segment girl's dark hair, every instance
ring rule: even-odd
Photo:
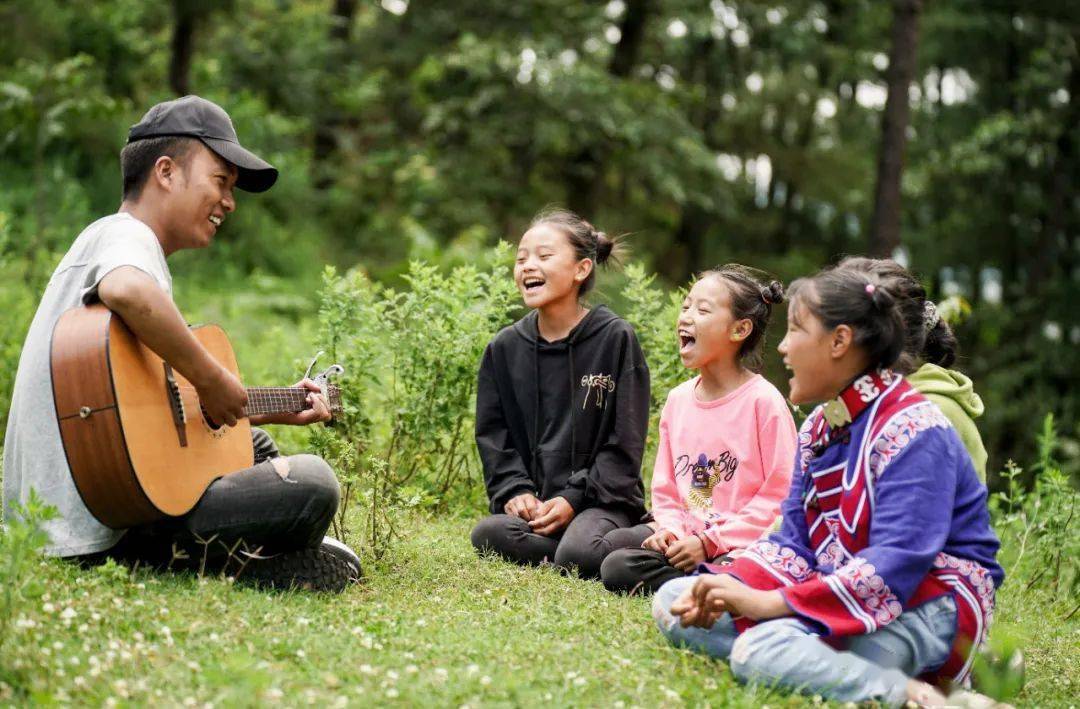
[[[901,296],[898,292],[896,279],[880,277],[872,268],[850,264],[844,267],[834,266],[823,270],[812,276],[796,280],[789,288],[789,300],[803,306],[829,329],[845,324],[854,330],[854,343],[867,354],[870,366],[874,368],[888,368],[894,366],[905,349],[907,334]]]
[[[610,262],[620,263],[624,252],[624,248],[619,237],[610,237],[605,233],[596,229],[591,223],[575,213],[564,209],[552,208],[541,211],[533,218],[529,228],[544,224],[552,226],[565,233],[579,260],[588,258],[593,260],[594,267],[587,278],[580,284],[579,296],[583,296],[591,290],[595,284],[596,266],[604,265]]]
[[[838,264],[837,268],[851,268],[873,273],[898,295],[906,329],[905,347],[894,368],[901,373],[912,373],[922,361],[947,368],[953,365],[957,357],[958,343],[948,323],[936,314],[936,306],[928,300],[925,288],[909,271],[892,259],[874,259],[863,257],[847,257]]]
[[[775,280],[767,280],[765,273],[737,264],[726,264],[704,272],[699,275],[697,281],[711,276],[722,280],[728,288],[730,296],[730,309],[734,318],[738,320],[749,319],[752,324],[751,333],[742,341],[739,351],[739,357],[742,365],[754,372],[760,372],[763,365],[762,351],[765,333],[772,313],[773,306],[784,301],[784,289],[781,283]]]

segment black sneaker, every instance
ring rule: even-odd
[[[238,578],[239,581],[251,583],[257,586],[281,589],[298,589],[322,592],[339,592],[361,578],[361,565],[359,557],[349,547],[337,540],[326,536],[318,547],[264,557],[253,555]]]

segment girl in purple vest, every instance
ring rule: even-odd
[[[986,493],[955,430],[938,408],[890,370],[904,348],[905,331],[896,284],[865,269],[831,268],[791,284],[787,334],[779,348],[791,373],[789,399],[796,404],[819,402],[800,430],[790,494],[782,506],[782,528],[736,555],[733,563],[708,568],[711,572],[666,583],[654,600],[654,615],[663,633],[674,642],[730,661],[733,674],[743,681],[787,687],[841,701],[877,701],[896,707],[910,700],[933,707],[947,700],[932,684],[967,683],[975,651],[987,640],[996,590],[1005,575],[995,559],[1000,544],[990,525]]]

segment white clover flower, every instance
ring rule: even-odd
[[[399,694],[398,690],[394,687],[390,687],[390,688],[386,690],[386,696],[389,698],[396,698]]]
[[[51,613],[55,612],[55,607],[51,602],[47,602],[42,605],[43,612],[52,614]]]
[[[489,676],[485,675],[479,679],[481,685],[486,686],[490,685],[492,681],[492,680]]]
[[[469,664],[466,669],[467,674],[472,675],[478,673],[480,668],[477,664]]]

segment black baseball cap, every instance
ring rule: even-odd
[[[129,130],[128,143],[148,138],[171,136],[185,136],[197,138],[221,158],[238,168],[237,187],[248,192],[262,192],[268,190],[277,180],[279,170],[240,145],[237,135],[228,114],[217,104],[195,95],[187,96],[155,105]]]

